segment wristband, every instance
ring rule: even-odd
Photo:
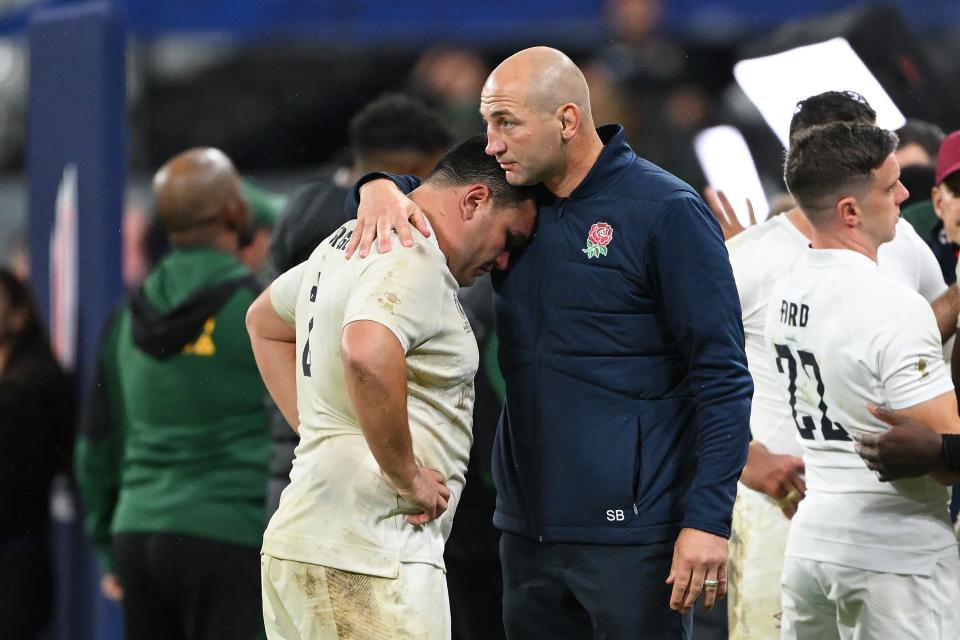
[[[941,434],[941,456],[947,471],[960,471],[960,434]]]

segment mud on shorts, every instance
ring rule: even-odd
[[[378,577],[289,560],[278,559],[265,554],[261,558],[262,605],[265,629],[269,640],[297,638],[316,640],[377,640],[400,639],[423,640],[449,640],[451,632],[449,603],[444,572],[433,565],[418,563],[401,563],[399,577],[395,579]]]

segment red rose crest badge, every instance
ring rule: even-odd
[[[582,249],[589,259],[607,255],[608,251],[607,247],[613,239],[613,230],[610,224],[603,222],[593,224],[588,234],[586,248]]]

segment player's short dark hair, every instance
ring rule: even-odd
[[[454,185],[458,186],[481,183],[489,187],[495,203],[502,206],[516,206],[535,197],[537,192],[535,187],[511,185],[506,179],[506,175],[494,156],[488,155],[485,151],[487,139],[485,134],[476,134],[461,142],[443,156],[424,181],[440,185]]]
[[[871,125],[860,123],[835,122],[827,125],[810,127],[798,132],[787,157],[784,176],[787,187],[803,211],[814,224],[828,220],[837,199],[851,190],[861,189],[869,185],[873,179],[873,171],[879,167],[896,148],[897,136],[890,131]]]
[[[862,95],[853,91],[827,91],[797,102],[790,125],[789,134],[791,141],[798,132],[810,127],[828,124],[834,122],[858,122],[871,125],[876,123],[876,112]]]
[[[896,132],[899,138],[899,144],[898,149],[908,144],[919,144],[931,158],[935,161],[941,145],[945,137],[943,130],[935,124],[921,120],[911,118]]]
[[[434,154],[448,149],[453,142],[453,137],[450,129],[439,113],[429,108],[419,100],[404,94],[387,94],[371,102],[353,116],[349,124],[349,148],[355,160],[361,160],[377,153],[403,151],[412,151],[428,154]]]

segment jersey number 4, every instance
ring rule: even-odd
[[[793,419],[802,438],[809,440],[815,439],[816,424],[814,418],[809,415],[801,415],[798,421],[797,398],[797,389],[798,361],[789,347],[785,345],[775,344],[778,372],[788,374],[789,383],[788,388],[790,396],[789,402]],[[827,416],[828,407],[824,399],[825,388],[821,376],[820,368],[813,353],[802,350],[796,350],[800,365],[808,379],[814,379],[819,400],[817,407],[820,413],[820,429],[825,440],[840,441],[847,441],[852,440],[843,427],[838,423],[831,421]]]

